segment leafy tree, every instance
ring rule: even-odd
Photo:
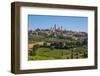
[[[45,42],[44,41],[43,46],[47,46],[47,43]]]
[[[86,45],[87,45],[87,39],[84,39],[83,43],[81,44]]]
[[[37,32],[41,30],[38,28],[34,31],[38,31]]]
[[[28,50],[28,55],[30,56],[34,55],[33,54],[32,50]]]
[[[54,46],[50,46],[50,49],[53,50],[54,48]]]
[[[37,45],[33,45],[32,51],[33,55],[36,55],[36,51],[39,47],[38,43]]]
[[[76,43],[76,44],[78,47],[82,45],[82,43],[78,40]]]
[[[56,36],[60,39],[64,39],[66,38],[62,35],[61,35]]]
[[[84,58],[88,57],[87,51],[86,53],[85,51],[83,56]]]

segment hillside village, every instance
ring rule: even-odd
[[[54,26],[49,29],[40,29],[38,28],[34,30],[31,30],[28,32],[34,35],[44,35],[58,37],[56,36],[61,36],[65,38],[71,38],[76,40],[80,39],[78,40],[83,40],[87,38],[87,33],[85,32],[80,32],[74,31],[63,29],[62,25],[61,27],[57,27],[56,23]]]

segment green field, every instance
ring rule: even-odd
[[[87,57],[86,53],[87,55],[86,51],[79,51],[81,52],[74,50],[76,51],[72,51],[72,49],[67,50],[63,49],[54,49],[52,50],[48,48],[38,48],[36,51],[36,55],[34,56],[28,56],[28,60],[46,60],[59,59],[73,59],[86,58]]]

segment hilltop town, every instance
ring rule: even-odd
[[[42,29],[38,28],[34,30],[29,30],[29,34],[30,33],[34,35],[45,35],[54,37],[58,37],[63,36],[61,37],[65,39],[69,38],[77,40],[82,40],[87,39],[87,35],[89,35],[85,32],[80,32],[69,30],[64,29],[61,25],[61,27],[57,27],[56,23],[54,26],[49,29]]]

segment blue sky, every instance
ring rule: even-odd
[[[48,29],[52,27],[56,24],[57,27],[61,27],[62,25],[63,29],[75,31],[87,32],[88,30],[88,17],[84,17],[70,16],[57,16],[43,15],[28,15],[28,28],[29,30],[33,30],[37,28],[44,29]]]

